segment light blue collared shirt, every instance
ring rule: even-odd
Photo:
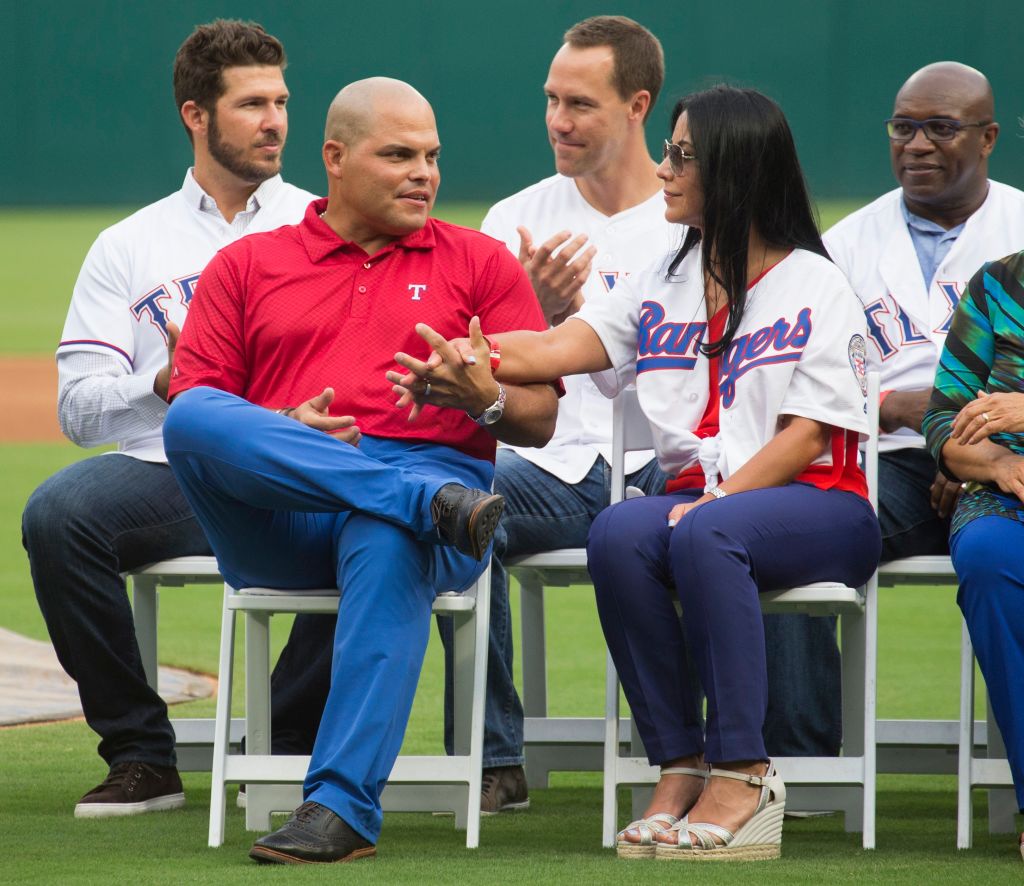
[[[907,206],[905,200],[901,199],[900,204],[924,279],[926,289],[930,289],[937,268],[948,254],[957,239],[964,229],[966,222],[948,230],[933,222],[912,213]]]

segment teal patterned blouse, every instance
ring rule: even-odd
[[[987,263],[974,275],[957,307],[939,364],[929,406],[922,427],[931,454],[950,477],[939,455],[949,437],[953,422],[961,408],[976,398],[978,391],[1024,393],[1024,256],[1023,252]],[[1024,506],[1015,496],[1003,494],[997,487],[971,481],[962,495],[953,517],[951,534],[980,516],[997,515],[1024,522]],[[1024,433],[1001,433],[988,439],[1024,456]]]

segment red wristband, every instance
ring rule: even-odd
[[[496,372],[500,364],[500,344],[496,341],[484,336],[489,348],[490,366],[492,374]]]

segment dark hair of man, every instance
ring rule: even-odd
[[[565,32],[564,41],[573,47],[579,49],[608,46],[613,50],[614,61],[612,84],[621,98],[627,100],[641,89],[650,92],[651,99],[647,114],[653,109],[664,81],[664,56],[661,44],[651,32],[638,23],[624,16],[596,16],[580,22]]]
[[[177,51],[173,68],[173,84],[176,106],[179,111],[186,102],[193,101],[205,110],[212,111],[219,97],[224,93],[223,69],[236,66],[263,66],[286,67],[286,56],[282,43],[268,33],[258,23],[235,20],[218,19],[210,23],[197,26]]]
[[[672,131],[682,113],[687,112],[687,121],[703,192],[702,229],[690,228],[668,271],[670,277],[690,250],[703,241],[702,261],[705,277],[716,281],[728,297],[729,315],[722,339],[702,346],[710,357],[726,351],[743,317],[747,294],[748,245],[752,228],[767,245],[777,248],[802,248],[826,257],[789,126],[778,104],[757,91],[720,85],[686,96],[677,103],[671,115]]]

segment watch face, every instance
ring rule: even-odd
[[[502,417],[503,411],[502,407],[496,405],[486,409],[480,418],[480,423],[487,425],[495,424]]]

